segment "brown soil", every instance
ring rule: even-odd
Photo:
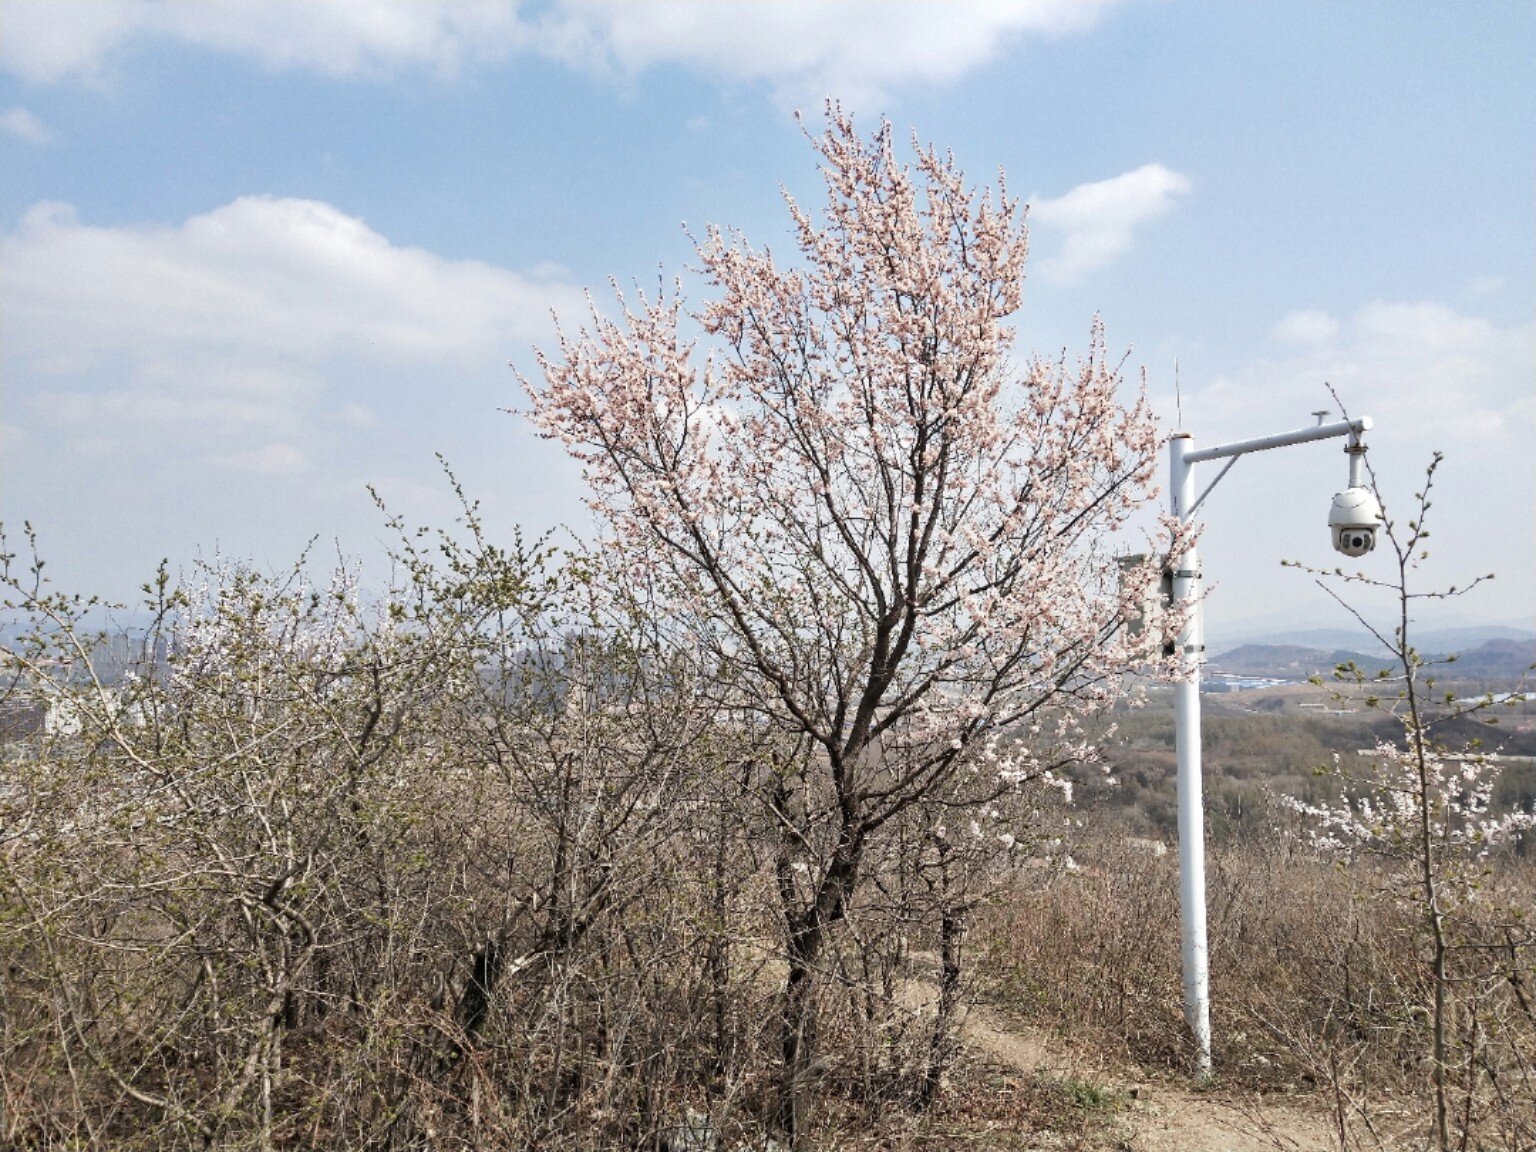
[[[1114,1102],[1111,1121],[1104,1128],[1100,1147],[1106,1152],[1326,1152],[1337,1147],[1322,1102],[1272,1098],[1146,1079],[1125,1068],[1110,1068],[1088,1055],[1067,1050],[1058,1039],[1042,1031],[1018,1025],[980,1007],[970,1007],[959,1028],[965,1044],[980,1055],[1034,1077],[1093,1086]],[[903,999],[917,1012],[931,1011],[935,989],[928,982],[913,980],[905,987]]]

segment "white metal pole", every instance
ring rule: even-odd
[[[1211,1075],[1211,1035],[1209,1011],[1200,700],[1199,688],[1203,655],[1203,631],[1201,624],[1199,559],[1193,546],[1179,558],[1172,575],[1173,602],[1185,615],[1176,650],[1179,673],[1174,685],[1178,828],[1181,890],[1182,965],[1186,1020],[1196,1040],[1196,1076],[1203,1081]],[[1194,465],[1188,458],[1194,443],[1188,433],[1177,433],[1170,439],[1170,486],[1171,512],[1187,525],[1195,502]]]
[[[1201,727],[1199,687],[1204,656],[1204,634],[1200,601],[1201,570],[1195,548],[1189,548],[1172,574],[1172,600],[1185,614],[1176,652],[1178,675],[1174,685],[1178,823],[1181,888],[1182,963],[1186,1019],[1197,1043],[1197,1077],[1207,1079],[1212,1070],[1206,913]],[[1178,431],[1170,439],[1170,510],[1184,526],[1190,524],[1204,496],[1196,497],[1193,474],[1196,463],[1221,459],[1233,462],[1243,454],[1347,435],[1351,488],[1362,485],[1364,434],[1374,426],[1367,416],[1196,451],[1190,434]]]
[[[1359,431],[1352,431],[1347,442],[1346,451],[1349,457],[1349,485],[1353,488],[1362,486],[1363,480],[1364,446]]]

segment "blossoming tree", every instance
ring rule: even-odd
[[[899,162],[888,122],[866,140],[835,105],[816,146],[828,195],[819,219],[786,194],[799,258],[794,264],[713,227],[696,247],[709,299],[690,311],[679,289],[626,302],[617,320],[594,310],[589,326],[540,357],[543,383],[526,382],[536,423],[584,463],[595,507],[636,576],[663,592],[672,622],[708,652],[742,717],[770,734],[760,784],[775,820],[788,966],[784,1039],[786,1085],[802,1083],[812,1062],[810,997],[828,934],[845,918],[874,838],[897,816],[945,790],[964,771],[1006,789],[1074,755],[1075,718],[1106,701],[1133,652],[1120,627],[1125,600],[1106,541],[1148,495],[1158,434],[1144,398],[1127,400],[1097,323],[1082,361],[1012,363],[1008,319],[1020,306],[1027,234],[1018,200],[969,187],[951,156],[917,148],[913,164]],[[985,803],[988,786],[964,793]]]

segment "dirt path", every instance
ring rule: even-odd
[[[1017,1026],[982,1008],[970,1007],[959,1029],[964,1042],[973,1049],[1028,1074],[1081,1081],[1110,1090],[1127,1104],[1117,1115],[1104,1148],[1116,1152],[1327,1152],[1336,1147],[1325,1116],[1286,1101],[1256,1098],[1215,1090],[1205,1091],[1129,1077],[1124,1070],[1106,1069],[1079,1055],[1063,1051],[1059,1043],[1041,1031]],[[930,1009],[935,990],[928,982],[913,980],[904,991],[904,999],[919,1012]]]

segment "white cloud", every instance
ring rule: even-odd
[[[1417,358],[1486,348],[1495,334],[1494,326],[1486,319],[1461,315],[1445,305],[1434,303],[1393,303],[1377,301],[1362,307],[1355,317],[1355,327],[1366,347],[1394,354],[1404,354]]]
[[[1340,326],[1337,320],[1327,313],[1319,310],[1309,309],[1292,312],[1285,317],[1270,331],[1273,337],[1284,343],[1300,345],[1314,345],[1324,343],[1334,338],[1339,332]]]
[[[1047,278],[1071,282],[1110,262],[1131,245],[1137,227],[1168,212],[1177,198],[1192,188],[1190,178],[1154,162],[1111,179],[1079,185],[1058,198],[1034,201],[1029,211],[1032,224],[1063,235],[1059,249],[1040,263],[1039,269]]]
[[[41,145],[50,143],[53,139],[53,134],[41,120],[28,110],[19,106],[14,106],[0,114],[0,133],[26,143]]]
[[[499,354],[508,345],[548,333],[551,304],[582,309],[582,296],[551,268],[526,277],[476,260],[448,261],[420,249],[395,246],[361,221],[324,202],[268,197],[245,197],[176,226],[96,227],[80,221],[69,206],[47,202],[30,208],[7,243],[7,291],[23,355],[45,359],[67,349],[75,359],[128,354],[143,367],[169,359],[214,357],[243,365],[304,362],[345,355],[471,360]]]
[[[344,424],[354,428],[371,428],[377,426],[377,420],[373,413],[367,406],[354,402],[349,402],[342,405],[336,413],[337,418]]]
[[[244,393],[240,373],[207,365],[202,372],[189,364],[185,378],[158,382],[153,371],[136,373],[139,378],[118,387],[95,387],[93,379],[73,380],[74,388],[28,390],[25,372],[13,373],[13,392],[22,391],[31,420],[58,435],[121,435],[125,446],[133,444],[138,433],[147,428],[174,430],[178,435],[192,431],[200,439],[243,439],[253,434],[296,431],[313,392],[300,377],[289,381],[280,395]],[[14,377],[21,376],[19,389]]]
[[[1536,324],[1501,327],[1486,318],[1465,314],[1439,302],[1376,302],[1366,303],[1341,323],[1321,312],[1303,311],[1286,316],[1272,332],[1309,338],[1292,340],[1293,350],[1281,358],[1258,359],[1200,391],[1185,393],[1185,413],[1197,412],[1208,433],[1226,438],[1306,423],[1309,410],[1330,404],[1323,384],[1331,383],[1356,413],[1370,413],[1397,443],[1412,443],[1419,449],[1475,444],[1478,455],[1525,449],[1536,437],[1530,378],[1536,359]]]
[[[261,3],[185,3],[160,0],[99,0],[62,4],[55,0],[6,0],[6,35],[0,42],[0,65],[30,81],[50,82],[68,78],[100,79],[109,57],[131,41],[161,38],[256,59],[269,68],[304,68],[339,76],[378,73],[402,67],[424,67],[449,75],[469,61],[503,55],[520,44],[528,30],[519,22],[515,5],[494,0],[268,0]]]
[[[0,43],[0,64],[34,83],[101,76],[111,55],[134,40],[161,38],[244,56],[271,68],[306,68],[337,76],[375,75],[403,68],[424,68],[450,75],[469,64],[532,51],[590,71],[631,76],[653,66],[680,65],[738,82],[766,81],[782,99],[817,100],[834,91],[851,104],[874,99],[899,83],[948,81],[991,60],[1010,36],[1067,34],[1091,27],[1115,0],[872,0],[703,3],[696,0],[561,0],[540,10],[508,0],[268,0],[258,4],[165,3],[161,0],[93,0],[88,4],[59,4],[57,0],[7,0],[7,36]]]
[[[82,222],[68,205],[42,204],[30,209],[6,244],[5,310],[11,321],[6,354],[11,391],[37,422],[62,430],[122,430],[149,425],[187,429],[212,438],[276,433],[291,438],[318,421],[313,408],[330,379],[412,367],[475,373],[501,373],[508,356],[551,332],[551,307],[576,315],[585,310],[584,296],[555,268],[522,275],[472,260],[449,261],[420,249],[400,247],[328,203],[249,196],[175,226],[98,227]],[[368,417],[362,405],[338,396],[343,422],[356,428]],[[270,469],[281,458],[268,455],[261,466]]]
[[[251,473],[261,476],[293,475],[305,471],[308,463],[303,452],[292,444],[274,442],[257,449],[241,452],[223,458],[217,462],[230,471]]]
[[[1507,283],[1506,278],[1499,276],[1486,276],[1475,279],[1465,290],[1464,295],[1470,299],[1478,299],[1497,295],[1505,288]]]
[[[874,101],[899,84],[947,82],[992,60],[1009,37],[1024,34],[1063,34],[1092,28],[1112,0],[953,0],[942,5],[920,0],[845,0],[839,3],[798,0],[746,4],[702,3],[687,0],[635,3],[630,0],[566,0],[543,26],[542,50],[578,66],[632,75],[655,65],[680,64],[733,81],[767,81],[782,100],[815,101],[834,93],[852,106]]]

